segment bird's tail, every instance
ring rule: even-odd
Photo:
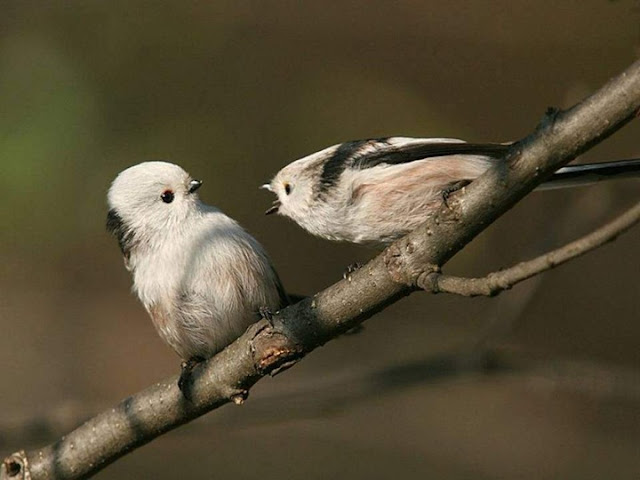
[[[640,159],[631,159],[618,161],[566,166],[560,169],[546,182],[540,186],[537,190],[546,190],[560,188],[589,185],[603,180],[607,180],[629,178],[640,178]]]

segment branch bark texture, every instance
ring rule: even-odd
[[[560,167],[614,132],[634,117],[640,108],[640,62],[637,62],[586,100],[567,111],[550,110],[534,133],[514,145],[505,159],[467,187],[450,198],[447,203],[420,228],[390,246],[380,255],[356,272],[314,296],[279,312],[271,322],[262,321],[249,328],[243,336],[194,372],[193,403],[186,401],[177,388],[177,378],[170,378],[126,399],[113,409],[103,412],[53,444],[42,449],[28,452],[20,451],[5,459],[0,470],[0,479],[67,479],[86,478],[130,451],[164,433],[230,401],[240,404],[244,401],[251,386],[262,377],[285,369],[322,344],[357,325],[388,305],[415,290],[428,274],[439,271],[440,267],[481,231]]]
[[[522,262],[512,267],[491,273],[481,278],[464,278],[445,275],[435,272],[420,278],[419,287],[433,293],[451,293],[466,296],[494,296],[527,279],[556,267],[616,239],[621,234],[640,221],[640,202],[614,220],[595,231],[569,244],[528,261]]]

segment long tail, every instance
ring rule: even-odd
[[[589,185],[603,180],[607,180],[629,178],[640,178],[640,159],[630,159],[617,161],[578,165],[572,165],[561,168],[547,181],[537,189],[542,190]]]

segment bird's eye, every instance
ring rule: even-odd
[[[284,183],[284,186],[285,192],[288,196],[291,192],[292,188],[290,184],[288,183]]]
[[[174,199],[174,195],[173,191],[169,190],[165,190],[161,195],[161,198],[164,203],[171,203]]]

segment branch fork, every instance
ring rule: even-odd
[[[509,268],[490,273],[484,277],[478,278],[467,278],[444,275],[438,271],[431,271],[418,277],[416,284],[419,288],[432,293],[450,293],[465,296],[495,296],[521,282],[552,269],[616,239],[621,234],[636,224],[640,221],[640,202],[614,220],[585,236],[564,246],[530,260],[519,263]]]

